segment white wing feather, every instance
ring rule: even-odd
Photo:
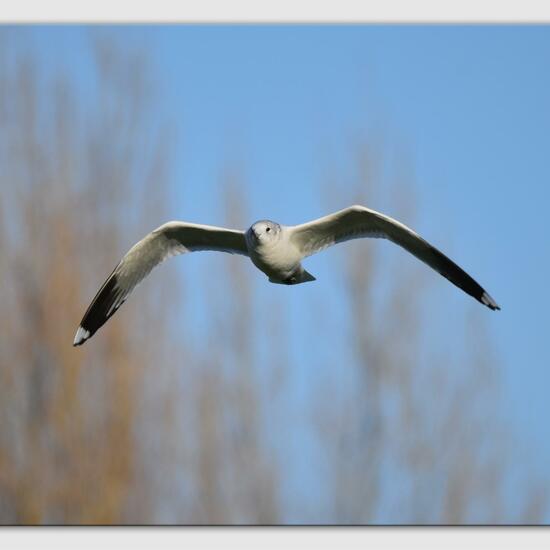
[[[343,210],[304,224],[287,228],[290,232],[290,239],[305,257],[316,253],[328,247],[348,240],[367,237],[380,238],[386,238],[402,247],[445,277],[454,284],[491,309],[501,309],[484,289],[471,277],[456,264],[442,253],[405,225],[390,217],[359,205],[355,205]]]
[[[113,271],[96,295],[84,316],[75,336],[73,346],[81,345],[95,333],[117,310],[136,286],[158,265],[171,256],[201,250],[209,250],[248,255],[244,232],[211,226],[174,221],[165,224],[154,230],[132,247]]]

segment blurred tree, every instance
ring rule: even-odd
[[[113,523],[151,517],[151,499],[141,477],[135,430],[141,400],[143,372],[151,355],[165,344],[161,337],[136,338],[139,319],[116,319],[94,348],[73,349],[71,345],[72,334],[97,286],[119,259],[120,251],[161,219],[167,188],[167,148],[163,132],[153,121],[148,106],[151,99],[146,62],[141,54],[121,53],[110,40],[96,40],[93,50],[96,72],[84,99],[65,78],[41,74],[35,59],[10,47],[4,34],[0,74],[1,240],[0,399],[0,522],[5,523]],[[141,299],[150,316],[163,309],[163,300]],[[134,486],[142,498],[131,503]]]
[[[191,511],[191,522],[201,524],[275,524],[280,521],[276,464],[265,437],[264,405],[266,401],[263,396],[256,341],[257,333],[249,328],[255,325],[255,292],[245,271],[248,267],[241,257],[224,257],[217,255],[212,260],[205,283],[207,289],[205,298],[211,332],[208,337],[210,342],[194,375],[195,379],[190,386],[197,397],[188,395],[189,401],[198,413],[197,423],[192,431],[197,435],[196,450],[198,457],[197,471],[193,475],[198,481],[195,505]],[[246,205],[241,175],[229,170],[224,179],[224,203],[227,227],[246,227]],[[224,285],[218,284],[221,276]]]
[[[344,301],[350,314],[349,335],[353,359],[344,367],[350,371],[347,384],[329,381],[333,400],[330,406],[323,400],[317,413],[321,445],[329,459],[331,504],[327,513],[330,522],[358,524],[374,523],[397,524],[539,523],[548,509],[548,480],[542,480],[524,471],[514,499],[510,499],[510,482],[519,472],[514,470],[512,436],[505,422],[499,400],[498,365],[483,311],[475,303],[469,304],[463,332],[458,332],[450,349],[443,348],[438,338],[438,318],[426,290],[434,274],[390,243],[377,244],[372,242],[356,243],[341,251],[345,292]],[[414,227],[414,195],[409,174],[401,171],[396,179],[387,178],[381,167],[384,161],[379,148],[373,156],[371,147],[360,146],[357,151],[355,180],[345,187],[357,190],[348,202],[368,204],[375,208],[385,201],[380,191],[387,192],[394,211],[379,207]],[[453,331],[462,318],[460,313],[452,319]]]
[[[70,345],[79,320],[101,282],[135,240],[164,221],[169,183],[170,134],[156,119],[150,66],[142,52],[133,53],[119,48],[107,34],[95,34],[92,50],[96,70],[84,95],[68,79],[41,74],[36,58],[22,55],[18,48],[2,50],[0,77],[0,214],[0,267],[2,271],[0,332],[0,523],[153,523],[157,522],[206,523],[276,523],[278,516],[272,460],[262,447],[261,409],[253,372],[253,335],[215,313],[218,304],[210,303],[219,334],[227,335],[202,354],[192,354],[189,338],[172,330],[174,316],[184,310],[169,271],[159,270],[123,309],[91,345],[75,349]],[[247,316],[251,313],[251,293],[240,283],[242,265],[232,264],[228,279],[235,298],[228,308],[240,307]],[[243,211],[234,193],[227,196],[232,223],[241,223]],[[2,34],[4,46],[11,42]]]

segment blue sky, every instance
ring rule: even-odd
[[[266,217],[292,225],[327,213],[327,202],[320,190],[330,166],[339,166],[342,182],[350,178],[355,139],[384,140],[390,173],[392,160],[404,155],[414,175],[418,200],[414,228],[446,252],[485,286],[503,308],[500,313],[485,312],[501,365],[506,413],[523,439],[539,453],[541,467],[550,460],[550,439],[548,435],[550,368],[548,329],[550,263],[547,212],[550,196],[550,158],[548,149],[550,130],[550,28],[542,27],[378,26],[290,27],[129,27],[115,30],[121,42],[148,49],[151,56],[162,103],[159,108],[180,135],[174,147],[176,194],[169,217],[205,223],[221,223],[221,201],[211,202],[221,192],[223,170],[237,164],[246,176],[251,221]],[[89,31],[81,27],[29,28],[26,38],[36,45],[45,65],[64,67],[85,89],[90,73],[90,58],[83,54]],[[446,301],[442,316],[469,299],[441,283],[434,290],[434,299]],[[348,205],[353,198],[349,188],[333,194],[333,211]],[[321,259],[311,258],[307,268],[321,280],[326,266]],[[392,213],[391,199],[368,205]]]

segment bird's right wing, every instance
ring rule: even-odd
[[[120,307],[134,288],[150,273],[153,268],[171,256],[201,250],[209,250],[248,255],[244,232],[211,226],[174,221],[165,224],[154,230],[132,247],[109,276],[92,301],[84,316],[76,333],[73,345],[77,346],[82,344],[94,334]]]
[[[343,210],[304,224],[287,228],[290,232],[290,239],[304,256],[311,255],[333,245],[347,240],[367,237],[376,238],[385,238],[399,245],[438,272],[455,285],[494,311],[500,308],[490,295],[469,275],[450,259],[407,226],[388,216],[362,206],[355,205]]]

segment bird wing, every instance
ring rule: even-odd
[[[290,239],[305,257],[316,253],[332,245],[353,239],[367,237],[388,239],[408,251],[445,277],[455,285],[494,311],[500,308],[487,292],[470,276],[450,259],[405,225],[385,215],[359,205],[355,205],[324,217],[301,225],[290,227]]]
[[[158,265],[171,256],[201,250],[209,250],[248,255],[244,232],[211,226],[174,221],[166,223],[153,231],[131,248],[104,283],[89,306],[76,333],[73,345],[77,346],[82,344],[94,334],[120,307],[134,288]]]

